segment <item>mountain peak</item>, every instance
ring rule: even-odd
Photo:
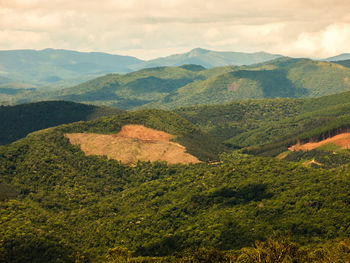
[[[189,56],[196,56],[210,52],[210,51],[205,49],[199,48],[195,48],[190,51],[188,53]]]

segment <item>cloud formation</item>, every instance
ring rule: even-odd
[[[350,2],[346,0],[222,0],[146,0],[75,0],[0,0],[0,49],[41,49],[49,47],[87,51],[101,51],[119,54],[134,55],[143,58],[149,58],[187,51],[195,47],[207,48],[217,50],[242,51],[246,52],[263,51],[293,56],[324,57],[350,51]]]

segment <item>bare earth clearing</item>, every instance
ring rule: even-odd
[[[200,162],[196,157],[186,153],[186,148],[179,144],[169,140],[175,137],[165,132],[159,131],[145,127],[141,125],[125,125],[119,133],[117,134],[106,135],[93,133],[75,133],[65,134],[72,144],[79,145],[84,153],[88,155],[105,155],[109,158],[119,160],[124,163],[129,164],[135,163],[139,160],[146,161],[165,161],[171,164],[182,163],[180,164],[198,163]]]
[[[350,149],[350,133],[343,133],[337,135],[318,142],[311,142],[304,144],[297,144],[289,148],[290,151],[296,151],[305,150],[303,151],[311,150],[330,143],[334,144],[342,148],[343,149]]]

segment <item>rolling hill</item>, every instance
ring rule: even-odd
[[[335,134],[339,131],[344,130],[350,126],[350,92],[346,92],[339,94],[331,95],[318,98],[299,99],[283,98],[238,101],[222,105],[206,105],[180,108],[175,110],[175,112],[197,125],[204,131],[227,145],[235,149],[242,149],[248,153],[262,155],[275,156],[282,152],[287,151],[289,147],[298,142],[317,141]]]
[[[125,74],[107,74],[72,87],[61,89],[53,88],[33,88],[34,84],[28,85],[16,83],[5,77],[0,83],[0,103],[5,105],[51,99],[64,100],[116,107],[124,109],[154,108],[173,109],[178,107],[205,104],[220,104],[243,99],[252,99],[286,97],[296,98],[317,97],[338,93],[350,90],[350,69],[338,63],[315,61],[308,59],[295,59],[283,57],[257,64],[246,66],[227,66],[208,68],[199,65],[189,64],[179,66],[146,68]],[[95,56],[96,60],[113,66],[113,60],[104,54],[80,53],[76,55],[88,58]],[[196,49],[192,54],[205,55],[213,54],[211,51]],[[47,50],[46,53],[60,54],[68,51]],[[136,62],[131,58],[115,57],[132,63]],[[61,61],[60,56],[52,55],[58,62],[63,63],[65,58]],[[189,62],[184,59],[180,62],[166,65],[176,65]],[[102,70],[94,75],[112,71]],[[40,79],[39,77],[30,73],[33,78]],[[46,77],[51,74],[43,73]],[[225,53],[224,57],[231,57]],[[81,74],[89,74],[85,71]],[[50,69],[49,65],[44,67]],[[190,56],[190,52],[185,56]],[[74,58],[74,54],[69,57]]]
[[[298,98],[319,97],[339,93],[350,90],[350,69],[339,64],[302,59],[281,58],[272,61],[250,66],[230,66],[205,69],[192,64],[179,67],[160,67],[141,70],[123,75],[117,74],[109,74],[89,81],[73,87],[53,92],[37,92],[27,93],[23,96],[17,95],[17,101],[22,102],[28,100],[49,99],[58,99],[112,106],[124,109],[153,108],[174,109],[179,107],[206,104],[220,104],[238,100],[285,97]]]

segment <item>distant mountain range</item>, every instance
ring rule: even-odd
[[[94,52],[89,53],[66,50],[45,49],[40,51],[32,50],[20,50],[0,51],[0,77],[6,77],[8,86],[17,87],[19,83],[24,83],[30,86],[68,86],[73,84],[77,84],[100,75],[115,72],[123,73],[133,71],[129,66],[143,62],[135,57],[114,55],[104,53]]]
[[[218,52],[196,48],[189,52],[151,60],[145,61],[129,56],[123,56],[97,52],[81,52],[66,50],[47,49],[41,50],[18,50],[0,51],[0,88],[28,88],[45,86],[46,87],[54,87],[71,86],[108,73],[126,73],[145,68],[163,66],[180,66],[184,64],[197,64],[209,68],[220,66],[233,65],[248,65],[267,61],[281,56],[261,52],[252,54],[235,52]]]
[[[271,54],[263,52],[250,53],[234,52],[221,52],[208,50],[199,48],[196,48],[186,53],[173,55],[164,57],[151,60],[141,63],[131,68],[137,69],[153,67],[164,66],[180,66],[186,64],[193,64],[200,65],[206,68],[210,68],[215,67],[231,65],[250,65],[267,61],[281,57],[281,55]]]
[[[121,109],[154,108],[172,109],[184,106],[227,103],[233,101],[245,99],[254,99],[284,97],[297,98],[318,97],[343,92],[350,91],[350,68],[331,62],[316,61],[308,59],[279,58],[274,60],[249,66],[229,66],[206,69],[198,65],[186,65],[178,67],[160,67],[144,69],[126,74],[110,74],[93,79],[73,87],[52,91],[34,91],[22,92],[13,95],[7,94],[8,102],[3,100],[3,104],[27,102],[42,100],[64,100],[116,107]]]
[[[123,109],[146,108],[158,107],[168,109],[190,105],[225,103],[232,101],[246,99],[284,97],[316,97],[333,94],[350,90],[350,60],[345,60],[350,54],[344,54],[326,59],[333,62],[305,59],[295,59],[262,52],[256,53],[218,52],[197,48],[186,53],[145,61],[129,56],[121,56],[95,52],[88,53],[64,50],[45,49],[40,51],[26,50],[0,51],[0,104],[6,105],[16,103],[31,102],[46,99],[55,100],[59,99],[118,107]]]

